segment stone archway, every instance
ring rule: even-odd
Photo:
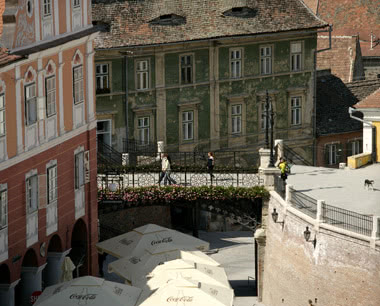
[[[76,268],[73,274],[74,278],[76,277],[83,276],[88,274],[88,247],[87,238],[88,236],[87,231],[87,227],[85,223],[81,218],[75,224],[72,232],[71,241],[71,251],[69,256],[76,267]]]
[[[38,260],[37,255],[34,249],[29,249],[25,254],[23,258],[21,270],[21,275],[19,284],[16,286],[15,301],[15,306],[23,306],[30,305],[30,298],[33,292],[42,290],[42,271],[46,265],[38,266]]]
[[[62,273],[62,265],[64,258],[69,252],[71,250],[63,251],[61,239],[59,235],[55,234],[51,238],[48,245],[47,250],[46,268],[43,271],[42,279],[43,281],[43,288],[54,285],[60,282],[61,277]]]

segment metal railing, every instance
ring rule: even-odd
[[[283,145],[284,155],[289,163],[295,164],[299,164],[309,166],[313,166],[313,164],[311,163],[302,156],[296,152],[291,148],[284,144]]]
[[[286,183],[280,176],[276,175],[274,177],[274,189],[285,201],[286,193]]]
[[[289,192],[291,193],[290,198],[290,200],[291,206],[295,207],[298,210],[315,219],[316,219],[317,215],[317,200],[311,197],[306,195],[303,193],[292,188],[290,188]]]
[[[126,153],[137,153],[154,152],[157,150],[156,146],[157,146],[155,142],[144,142],[139,140],[133,139],[123,139],[123,152]]]
[[[122,165],[122,157],[121,153],[102,141],[98,139],[97,142],[97,153],[98,163],[116,166]]]
[[[367,236],[371,236],[373,227],[373,217],[369,215],[360,214],[355,212],[325,204],[322,204],[322,218],[325,223],[332,225],[351,231]]]
[[[181,172],[171,172],[170,176],[175,185],[184,186],[219,186],[228,187],[232,186],[237,187],[251,187],[261,185],[263,184],[262,178],[257,174],[257,171],[250,171],[238,170],[229,172],[215,171],[213,173],[214,177],[211,177],[210,174],[205,171],[201,172],[189,171],[185,170]],[[119,191],[129,187],[140,187],[158,185],[160,175],[160,171],[140,172],[131,171],[126,173],[117,173],[113,172],[98,174],[98,189],[102,190],[107,189],[111,189],[115,191]],[[165,180],[162,180],[161,185],[165,184]]]

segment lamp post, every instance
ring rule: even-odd
[[[273,136],[274,130],[274,113],[272,105],[270,101],[268,91],[266,91],[266,95],[265,112],[266,110],[265,117],[266,126],[265,133],[265,145],[268,150],[269,147],[270,151],[270,154],[269,167],[274,167],[274,156],[273,152],[274,142],[274,134]],[[269,145],[269,123],[270,125],[270,131],[271,129],[270,136],[270,148]]]

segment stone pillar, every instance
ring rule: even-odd
[[[46,264],[39,267],[22,267],[21,271],[20,292],[21,297],[20,298],[21,303],[20,306],[25,306],[30,305],[30,298],[33,292],[37,291],[41,291],[42,287],[42,270],[45,268]]]
[[[257,287],[257,293],[258,301],[260,302],[262,301],[263,293],[263,287],[264,265],[265,254],[266,238],[266,230],[261,228],[256,230],[254,237],[257,244],[258,249],[256,254],[258,258],[256,259],[258,264],[257,267],[258,271],[257,272],[257,277],[256,281]]]
[[[18,280],[10,284],[0,284],[0,305],[5,306],[15,306],[15,295],[14,290],[15,286],[19,283],[20,279],[18,279]]]
[[[61,278],[62,270],[62,264],[65,257],[72,250],[70,249],[63,252],[49,252],[47,255],[47,263],[46,267],[43,272],[43,278],[45,285],[45,287],[54,285],[59,283]]]
[[[275,161],[275,165],[277,165],[278,164],[281,157],[284,157],[284,141],[281,139],[276,139],[274,143],[275,147],[275,148],[277,151],[277,160]]]
[[[259,151],[260,159],[259,175],[263,180],[263,184],[267,189],[272,190],[274,189],[274,180],[275,176],[279,176],[280,174],[280,169],[279,169],[275,167],[269,167],[270,151],[270,149],[265,149],[261,148]]]

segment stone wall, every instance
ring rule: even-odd
[[[303,306],[308,305],[310,299],[314,305],[333,306],[345,306],[349,305],[362,306],[380,305],[380,242],[364,236],[326,225],[315,226],[317,222],[291,207],[285,205],[285,201],[280,198],[277,193],[271,191],[271,199],[269,203],[266,233],[266,241],[264,265],[262,300],[265,305],[278,306],[276,305]],[[315,237],[317,241],[315,249],[312,243],[305,241],[303,233],[307,225],[311,231],[311,241]],[[284,225],[272,221],[271,214],[275,207],[279,214],[278,221],[285,221]]]

